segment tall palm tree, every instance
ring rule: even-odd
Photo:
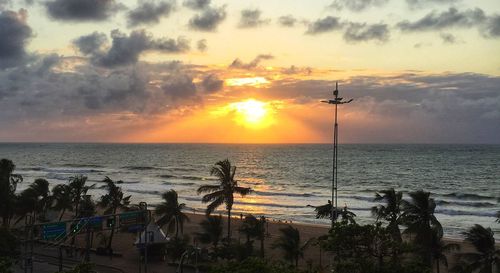
[[[205,203],[211,202],[207,207],[206,214],[209,215],[218,207],[225,203],[228,213],[228,228],[227,232],[229,240],[231,237],[231,231],[230,227],[231,221],[231,212],[234,201],[234,194],[237,193],[244,197],[251,192],[252,189],[238,186],[238,182],[234,179],[236,171],[236,166],[232,166],[229,160],[227,159],[222,161],[218,161],[211,169],[210,174],[216,176],[219,181],[219,185],[203,185],[198,188],[197,194],[208,193],[202,197],[202,202]]]
[[[318,206],[307,205],[309,206],[307,207],[313,207],[316,213],[316,219],[331,219],[332,209],[333,211],[333,206],[330,200],[328,200],[328,203],[324,205]],[[355,224],[356,222],[355,220],[356,214],[349,210],[348,209],[346,205],[344,208],[337,208],[337,210],[335,214],[334,213],[334,217],[338,217],[334,220],[337,220],[340,216],[342,224],[343,223],[350,223]]]
[[[17,184],[23,181],[22,175],[14,174],[15,164],[11,160],[7,159],[1,159],[0,162],[0,216],[2,219],[2,227],[8,227],[10,223],[10,219],[13,217],[16,199],[15,193],[17,186]]]
[[[218,244],[222,236],[223,229],[222,224],[222,218],[219,216],[207,216],[207,218],[200,223],[201,228],[203,232],[195,233],[195,235],[201,243],[207,244],[211,243],[216,250],[218,245]]]
[[[71,191],[72,201],[75,213],[74,217],[77,218],[79,215],[80,210],[79,208],[80,204],[84,197],[87,193],[89,189],[94,188],[95,184],[88,186],[86,185],[87,179],[87,177],[82,175],[78,175],[70,178],[69,182],[69,186]]]
[[[443,264],[447,269],[448,267],[448,260],[446,254],[447,253],[454,251],[458,251],[460,249],[460,245],[453,243],[447,243],[447,244],[443,242],[442,237],[441,238],[435,230],[432,235],[431,246],[431,250],[432,258],[435,263],[436,267],[436,273],[440,273],[440,264]]]
[[[73,209],[73,205],[72,200],[73,200],[70,186],[65,184],[58,184],[52,189],[52,193],[53,201],[54,203],[52,208],[57,211],[61,211],[59,218],[59,221],[61,221],[63,216],[66,211],[67,210],[72,211]]]
[[[495,240],[493,231],[489,228],[484,228],[483,226],[476,224],[467,231],[462,234],[465,236],[465,241],[470,242],[474,247],[476,251],[469,253],[462,253],[459,257],[467,263],[467,268],[471,269],[471,271],[478,271],[482,273],[493,273],[494,266],[496,266],[498,272],[500,272],[500,249],[495,249]]]
[[[278,248],[282,250],[284,254],[285,259],[289,261],[297,267],[298,267],[298,260],[304,256],[304,252],[308,245],[310,241],[306,241],[303,245],[301,242],[299,230],[289,225],[286,227],[280,229],[281,234],[277,240],[273,243],[272,248],[274,249]]]
[[[440,223],[434,214],[436,206],[433,198],[430,198],[430,193],[420,190],[418,191],[409,193],[411,200],[403,200],[402,203],[403,212],[402,219],[407,228],[404,233],[415,235],[415,243],[419,246],[423,257],[429,266],[431,266],[432,259],[431,252],[430,253],[433,232],[436,232],[438,236],[443,237],[443,230]]]
[[[162,194],[163,201],[160,205],[156,207],[155,213],[161,216],[157,223],[161,226],[168,225],[168,231],[171,231],[175,229],[175,237],[178,238],[179,230],[183,235],[183,226],[185,221],[190,221],[187,215],[182,212],[186,206],[184,203],[179,203],[178,199],[178,195],[176,191],[172,189]]]
[[[396,192],[393,187],[390,189],[381,191],[376,193],[374,200],[376,202],[380,202],[382,201],[386,204],[372,207],[372,214],[376,216],[377,220],[382,219],[388,222],[387,229],[391,234],[393,238],[396,242],[402,242],[401,233],[399,227],[401,223],[402,217],[402,210],[403,192]]]
[[[130,195],[125,197],[121,187],[116,186],[115,182],[106,176],[107,177],[102,181],[106,183],[105,187],[107,192],[105,195],[101,196],[100,200],[97,205],[105,209],[103,213],[106,214],[116,214],[118,209],[127,209],[130,204],[130,200],[131,196]],[[107,248],[111,249],[112,240],[114,235],[115,227],[113,227],[109,238]]]

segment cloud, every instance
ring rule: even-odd
[[[291,15],[286,15],[278,18],[278,24],[284,27],[294,27],[298,20],[293,16]]]
[[[48,13],[53,19],[71,21],[101,21],[106,20],[120,10],[124,9],[124,5],[116,3],[114,0],[52,0],[44,3]]]
[[[107,37],[104,33],[94,32],[91,34],[82,36],[78,38],[73,41],[73,45],[77,47],[79,51],[85,55],[94,54],[98,53],[103,50],[103,46],[107,41]]]
[[[255,68],[259,65],[261,61],[265,60],[269,60],[274,59],[274,56],[267,54],[262,54],[260,55],[259,55],[251,61],[252,62],[246,63],[242,62],[239,58],[237,58],[231,63],[229,67],[231,68],[244,69],[251,69]]]
[[[0,69],[3,69],[17,66],[25,62],[27,57],[26,46],[32,36],[32,30],[27,24],[26,20],[27,18],[27,11],[22,9],[18,12],[8,11],[0,11]]]
[[[484,28],[484,34],[486,37],[493,38],[499,38],[500,36],[500,15],[494,15],[489,18]]]
[[[309,24],[306,34],[314,35],[337,30],[341,29],[343,26],[340,22],[339,18],[337,17],[327,16],[327,17],[320,19],[319,19],[314,22]]]
[[[211,2],[210,0],[185,0],[183,3],[183,5],[191,9],[196,10],[202,10],[209,7]]]
[[[167,95],[175,99],[183,99],[192,97],[196,95],[196,87],[193,82],[193,78],[188,75],[184,74],[178,75],[172,75],[167,77],[163,82],[162,89],[165,93]]]
[[[218,8],[207,8],[203,10],[200,14],[197,14],[190,19],[189,23],[189,27],[194,30],[201,31],[211,32],[216,31],[218,26],[225,20],[226,16],[225,6]]]
[[[93,64],[105,67],[113,67],[134,64],[138,61],[140,54],[145,51],[157,51],[167,53],[180,53],[188,51],[190,48],[189,41],[184,38],[180,37],[176,40],[167,38],[155,39],[148,33],[144,30],[136,30],[131,32],[129,36],[117,30],[111,32],[112,43],[110,47],[104,50],[101,50],[103,42],[103,34],[95,33],[75,39],[73,43],[84,55],[89,55]]]
[[[219,78],[216,74],[208,74],[208,75],[204,77],[201,83],[201,85],[206,93],[214,93],[223,89],[224,81],[220,79]]]
[[[424,8],[430,6],[428,5],[441,4],[451,4],[456,3],[462,1],[460,0],[406,0],[406,1],[410,8],[414,9],[417,8]]]
[[[442,33],[441,32],[440,37],[443,41],[443,43],[448,44],[454,44],[458,42],[455,36],[449,33]]]
[[[390,35],[388,27],[386,24],[377,24],[369,25],[365,23],[350,23],[347,27],[344,33],[344,38],[347,42],[354,43],[367,41],[374,40],[380,42],[386,42],[389,38]]]
[[[413,22],[406,20],[398,23],[397,27],[403,31],[408,32],[430,31],[435,30],[440,30],[450,28],[467,28],[477,26],[483,23],[487,18],[483,10],[478,8],[474,9],[469,9],[464,11],[460,11],[455,8],[449,8],[448,10],[440,13],[434,11],[426,15],[422,18]]]
[[[360,12],[365,10],[371,7],[380,7],[386,4],[389,0],[335,0],[330,6],[329,4],[329,8],[337,9],[341,10],[345,8],[351,11],[356,12]]]
[[[128,18],[128,27],[134,27],[140,25],[150,25],[159,23],[161,18],[170,14],[174,8],[175,2],[169,1],[162,1],[158,2],[150,1],[142,2],[134,9],[130,11],[127,16]]]
[[[303,68],[293,65],[289,67],[281,69],[281,73],[290,75],[299,74],[305,74],[310,75],[312,72],[312,68],[308,67]]]
[[[207,45],[207,40],[205,39],[201,39],[199,40],[198,40],[197,44],[197,48],[200,52],[204,52],[206,51],[208,46]]]
[[[240,20],[238,26],[240,28],[251,28],[258,27],[264,25],[269,24],[271,20],[269,19],[263,19],[261,18],[262,12],[258,9],[246,9],[241,11],[241,15]]]

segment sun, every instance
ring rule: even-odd
[[[252,99],[248,99],[248,100],[240,102],[236,102],[231,104],[239,116],[243,119],[245,123],[252,124],[257,124],[263,121],[266,116],[268,112],[266,103]]]

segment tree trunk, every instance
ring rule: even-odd
[[[59,223],[61,221],[66,209],[67,208],[63,208],[63,209],[59,217]]]
[[[264,238],[261,238],[260,242],[261,244],[261,257],[264,258]]]
[[[176,228],[175,238],[177,239],[178,237],[179,227],[179,223],[177,218],[174,218],[175,222]]]
[[[436,259],[436,272],[439,273],[440,273],[439,259]]]
[[[108,250],[111,249],[112,244],[112,240],[114,235],[115,227],[116,229],[115,225],[113,225],[109,239],[107,247]],[[117,214],[116,213],[116,208],[114,208],[112,212],[113,212],[113,215]],[[138,235],[141,236],[141,234]],[[148,235],[146,234],[145,234],[146,236]]]
[[[231,239],[230,222],[231,224],[231,209],[228,209],[228,239]]]

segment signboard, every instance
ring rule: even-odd
[[[119,214],[119,226],[122,227],[127,227],[145,223],[145,212],[143,211],[130,211],[132,212],[127,212]]]
[[[103,218],[101,217],[92,217],[90,218],[81,219],[80,221],[72,223],[70,227],[71,233],[76,234],[74,233],[79,233],[86,232],[87,230],[87,222],[90,228],[90,231],[101,231],[103,228]]]
[[[61,238],[65,236],[66,236],[66,223],[64,222],[60,222],[56,223],[46,224],[42,226],[42,238],[45,240],[52,240],[57,238]]]

